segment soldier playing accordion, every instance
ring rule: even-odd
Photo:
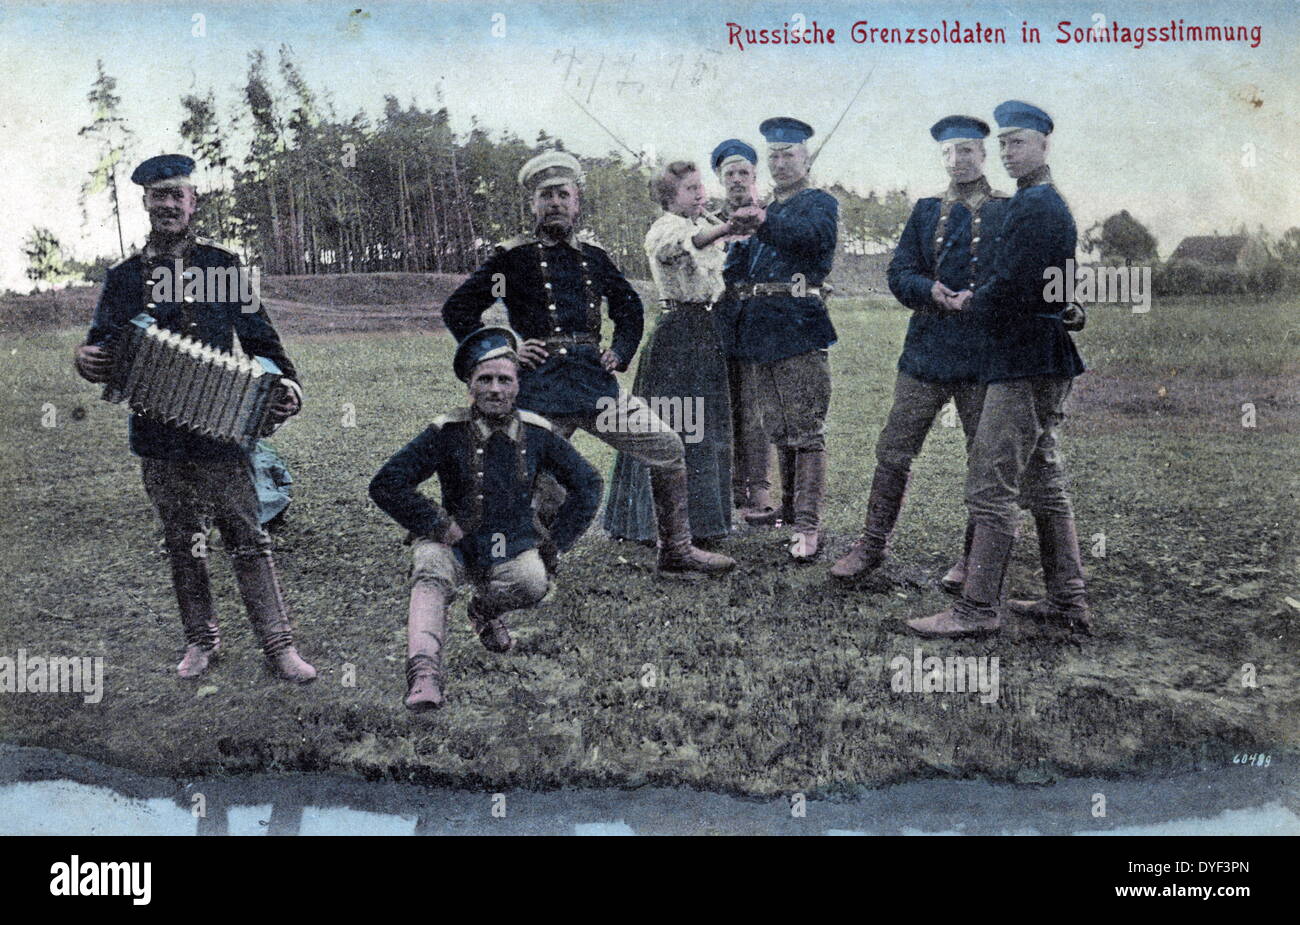
[[[299,656],[273,564],[270,538],[260,525],[249,451],[250,440],[220,439],[166,417],[152,416],[136,402],[130,422],[130,450],[141,457],[144,486],[161,519],[186,641],[185,655],[176,669],[181,678],[198,678],[206,672],[219,647],[219,630],[211,599],[203,535],[205,515],[210,515],[222,534],[241,595],[272,672],[284,679],[301,683],[315,679],[316,670]],[[300,411],[302,397],[296,371],[265,311],[249,300],[247,286],[227,287],[217,296],[202,284],[222,272],[243,273],[237,254],[194,238],[189,229],[197,201],[192,181],[193,159],[179,155],[160,155],[140,164],[130,178],[142,187],[151,229],[145,249],[110,269],[85,344],[78,348],[75,364],[80,376],[95,383],[111,382],[115,365],[114,342],[137,334],[130,323],[143,313],[156,320],[160,341],[184,342],[194,354],[230,353],[236,334],[245,353],[268,360],[278,371],[275,389],[260,402],[272,427]],[[164,379],[162,389],[174,388],[175,379]],[[232,368],[236,360],[218,359]]]

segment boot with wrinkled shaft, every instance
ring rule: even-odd
[[[315,679],[317,670],[300,657],[295,647],[292,628],[278,582],[271,553],[267,552],[239,553],[231,556],[236,581],[253,627],[261,643],[268,667],[281,679],[305,684]]]
[[[789,548],[790,555],[798,562],[809,562],[818,555],[820,539],[820,525],[826,477],[826,453],[824,449],[812,450],[798,449],[795,462],[794,499],[794,529]]]
[[[663,574],[685,577],[720,574],[734,568],[736,562],[728,556],[699,549],[692,545],[688,509],[687,473],[684,468],[672,470],[652,467],[650,474],[659,538],[658,571]]]
[[[796,464],[796,449],[788,447],[780,447],[777,454],[778,466],[782,484],[782,495],[780,507],[773,507],[769,491],[763,511],[758,511],[757,507],[744,515],[745,522],[752,526],[770,526],[777,523],[792,524],[795,516],[793,506],[795,491],[794,484]]]
[[[1035,520],[1047,597],[1036,601],[1008,600],[1007,609],[1012,613],[1042,622],[1057,624],[1090,633],[1092,624],[1090,611],[1085,591],[1085,579],[1074,518],[1066,515],[1035,513]]]
[[[168,554],[171,567],[173,585],[186,639],[185,653],[176,670],[180,678],[190,680],[202,677],[216,658],[220,645],[219,628],[212,604],[207,560],[205,556],[195,556],[187,542],[168,543]]]
[[[911,473],[878,464],[873,476],[862,535],[854,541],[847,552],[830,568],[830,575],[836,579],[848,581],[869,573],[880,567],[887,557],[892,534],[906,494]]]
[[[948,610],[926,617],[905,621],[906,628],[917,635],[929,638],[950,638],[991,635],[1001,629],[1003,621],[1000,613],[1003,583],[1015,539],[1014,535],[1006,534],[977,525],[974,532],[967,567],[968,571],[961,595]]]
[[[408,689],[404,704],[407,709],[416,712],[436,710],[444,704],[442,657],[442,650],[446,626],[446,597],[442,590],[426,582],[418,582],[412,587],[408,620],[408,655],[406,673]]]
[[[963,551],[961,556],[940,580],[940,587],[948,594],[959,595],[965,580],[967,561],[975,528],[973,523],[968,521],[963,542]]]

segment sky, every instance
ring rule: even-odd
[[[947,181],[928,126],[947,114],[966,113],[992,122],[993,107],[1007,98],[1025,99],[1047,110],[1055,120],[1051,154],[1054,177],[1082,229],[1124,208],[1148,226],[1166,256],[1185,235],[1232,231],[1242,225],[1276,233],[1300,224],[1299,144],[1300,84],[1294,75],[1300,8],[1295,2],[948,3],[824,2],[743,3],[661,2],[418,2],[357,5],[325,2],[41,3],[18,1],[0,5],[0,272],[0,288],[29,289],[20,243],[35,225],[48,227],[80,258],[117,252],[117,234],[102,196],[83,221],[77,191],[97,158],[93,146],[76,134],[87,121],[97,58],[116,79],[124,113],[136,135],[136,159],[180,150],[181,96],[213,90],[223,119],[237,106],[251,50],[263,49],[273,65],[280,44],[288,44],[308,81],[345,118],[360,110],[376,117],[387,94],[426,107],[448,106],[454,131],[468,132],[473,118],[492,131],[510,130],[530,141],[543,129],[580,154],[600,155],[617,146],[574,102],[574,97],[633,149],[705,163],[714,144],[733,135],[761,145],[757,125],[771,115],[794,115],[815,127],[814,149],[844,116],[817,160],[814,181],[860,189],[906,188],[913,196],[934,195]],[[1260,26],[1259,42],[1060,44],[1057,24],[1160,28],[1181,19],[1184,25]],[[855,22],[869,28],[933,29],[954,23],[1004,29],[1007,44],[888,44],[853,41]],[[835,30],[834,43],[736,47],[728,23],[755,30],[799,22]],[[124,218],[129,248],[148,228],[135,188],[126,182]],[[995,187],[1014,189],[991,150],[986,172]],[[1021,23],[1038,28],[1042,42],[1021,42]]]

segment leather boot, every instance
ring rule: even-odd
[[[503,614],[492,615],[484,609],[479,599],[476,597],[471,599],[467,609],[467,614],[472,628],[486,649],[496,653],[507,653],[514,647],[514,641],[510,634],[508,625]]]
[[[408,657],[406,671],[408,691],[403,703],[407,709],[418,712],[439,709],[445,702],[443,690],[442,649],[446,624],[446,598],[441,590],[426,583],[416,583],[411,592],[408,625]]]
[[[878,464],[874,473],[868,501],[863,534],[853,542],[846,554],[831,567],[830,573],[835,579],[850,580],[879,567],[888,555],[889,542],[903,503],[911,473]]]
[[[826,475],[826,453],[824,449],[814,450],[801,449],[797,451],[794,499],[794,533],[791,539],[790,554],[796,561],[807,562],[815,558],[819,550],[819,534]]]
[[[739,476],[743,482],[745,500],[741,512],[743,517],[768,518],[775,517],[777,512],[772,502],[769,475],[772,465],[771,459],[776,455],[774,449],[768,442],[762,431],[758,430],[756,435],[750,435],[747,445],[738,447],[735,462]]]
[[[761,519],[777,516],[777,510],[772,501],[770,489],[767,485],[749,485],[745,492],[746,501],[741,513],[748,523],[752,516]]]
[[[782,485],[782,496],[780,508],[773,508],[769,500],[766,511],[761,512],[755,511],[745,514],[745,523],[755,526],[769,526],[778,523],[791,524],[794,520],[794,510],[793,506],[795,491],[796,449],[788,447],[780,447],[777,456]]]
[[[1003,582],[1015,539],[1014,534],[1006,534],[976,524],[967,565],[968,572],[961,595],[949,609],[934,615],[906,621],[904,626],[919,636],[947,638],[989,635],[998,631],[1002,625],[1000,610]]]
[[[717,574],[735,567],[735,561],[727,556],[698,549],[692,545],[688,511],[687,473],[685,469],[667,470],[653,467],[650,471],[652,492],[655,506],[659,539],[658,572],[685,576],[697,574]]]
[[[178,676],[184,679],[197,679],[204,674],[215,659],[220,647],[219,626],[212,607],[207,557],[194,556],[189,546],[183,541],[175,545],[168,543],[168,550],[174,589],[186,639],[185,653],[177,668]]]
[[[960,594],[965,580],[967,563],[974,531],[974,524],[968,520],[963,545],[963,552],[961,556],[940,580],[940,586],[945,592],[955,595]]]
[[[1071,516],[1035,513],[1035,519],[1047,596],[1039,601],[1010,600],[1006,604],[1010,612],[1042,622],[1053,623],[1080,629],[1086,633],[1091,631],[1091,618],[1084,585],[1084,573],[1074,520]]]
[[[278,582],[272,557],[269,552],[231,555],[236,580],[251,623],[261,643],[268,667],[282,679],[306,684],[316,678],[316,670],[299,656],[294,645],[292,628]]]

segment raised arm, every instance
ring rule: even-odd
[[[755,234],[758,239],[782,251],[805,257],[815,257],[834,251],[837,241],[838,203],[832,195],[819,190],[815,190],[801,195],[793,208],[774,214],[769,207],[764,221]]]

